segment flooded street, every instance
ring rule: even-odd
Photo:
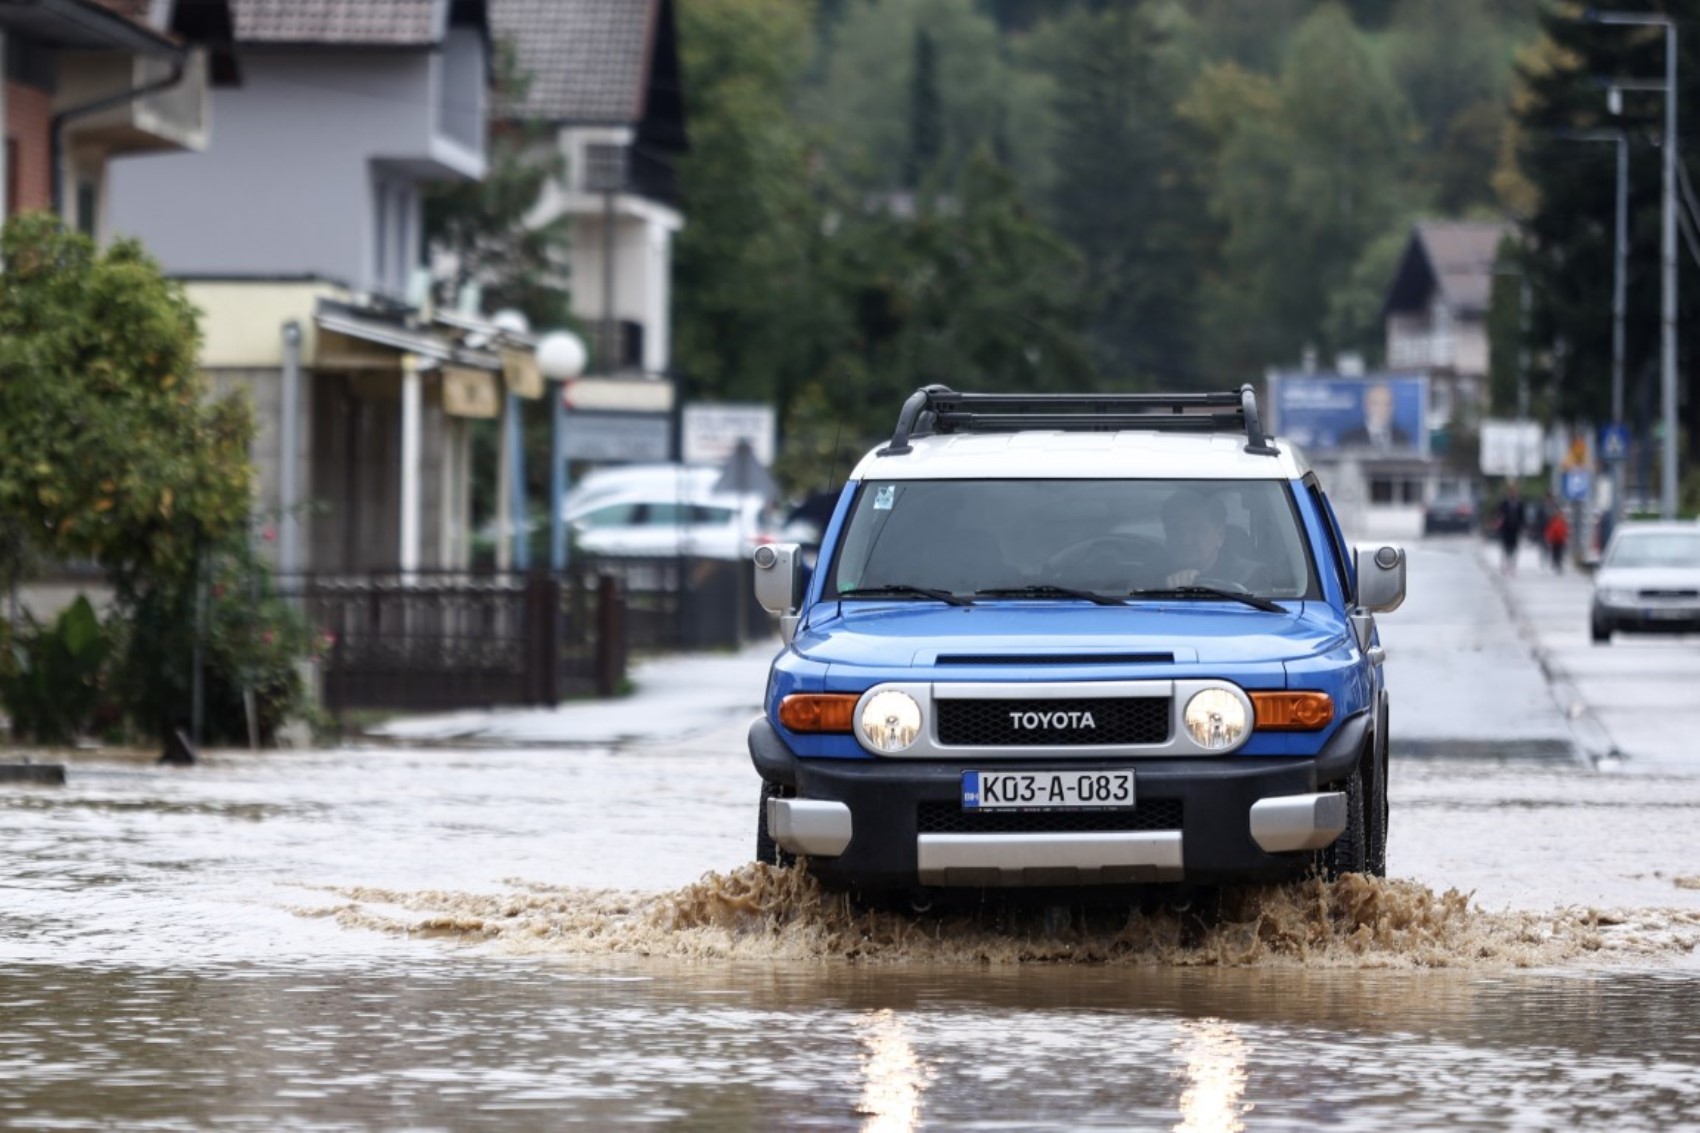
[[[100,752],[74,755],[64,788],[0,786],[0,1126],[21,1129],[541,1129],[635,1125],[699,1129],[1116,1129],[1683,1128],[1700,1123],[1700,823],[1700,753],[1677,744],[1645,760],[1624,740],[1609,763],[1574,748],[1575,721],[1531,657],[1539,622],[1517,627],[1466,543],[1417,550],[1411,604],[1385,623],[1396,709],[1389,880],[1229,893],[1213,911],[976,910],[921,918],[866,913],[818,892],[806,878],[748,866],[757,785],[742,744],[761,672],[744,658],[708,658],[695,685],[751,686],[691,715],[688,729],[566,745],[494,743],[500,728],[456,742],[214,757],[187,771]],[[1638,671],[1660,650],[1691,663],[1700,641],[1616,644],[1605,662]]]

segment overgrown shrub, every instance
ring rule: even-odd
[[[109,638],[87,597],[80,596],[45,627],[27,616],[23,628],[10,634],[8,663],[0,669],[0,699],[4,702],[15,737],[50,744],[67,744],[85,731],[103,694],[104,666],[109,654]]]
[[[193,576],[120,597],[120,611],[127,624],[125,646],[115,674],[115,685],[138,727],[157,736],[177,726],[189,730],[196,625],[205,625],[202,651],[203,741],[212,744],[247,745],[250,735],[246,694],[253,695],[254,729],[261,744],[272,743],[280,726],[306,710],[306,693],[296,664],[318,650],[306,621],[274,590],[268,570],[241,537],[228,541],[203,557],[204,583],[198,587]]]

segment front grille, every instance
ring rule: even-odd
[[[955,802],[921,802],[917,814],[917,833],[923,834],[1070,833],[1180,830],[1183,824],[1183,802],[1177,798],[1139,801],[1134,810],[1021,812],[974,810],[964,810]]]
[[[1692,589],[1644,589],[1639,592],[1639,596],[1644,599],[1693,599],[1700,598],[1700,591]]]
[[[1123,697],[1115,698],[1022,700],[940,700],[936,702],[938,743],[951,746],[979,747],[1161,744],[1169,739],[1170,701],[1167,697]],[[1091,714],[1092,727],[1081,726],[1079,714]]]

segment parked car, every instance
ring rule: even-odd
[[[592,555],[665,557],[681,555],[730,560],[750,557],[755,547],[774,540],[770,509],[763,497],[711,491],[684,479],[599,493],[567,510],[566,518],[576,549]]]
[[[1468,533],[1475,530],[1478,522],[1478,507],[1473,497],[1462,493],[1438,495],[1424,507],[1423,531],[1425,535],[1441,533]]]
[[[806,858],[811,877],[874,899],[973,899],[988,886],[1109,893],[1135,885],[1209,885],[1323,872],[1385,874],[1388,702],[1374,615],[1398,608],[1405,595],[1405,553],[1395,545],[1348,546],[1318,477],[1296,448],[1263,433],[1252,389],[1208,394],[968,395],[931,385],[907,400],[890,442],[866,456],[850,475],[845,506],[828,521],[814,571],[791,542],[757,550],[756,594],[787,642],[771,667],[762,717],[750,727],[748,746],[760,783],[755,855],[771,863]]]
[[[1595,573],[1590,616],[1590,635],[1595,644],[1609,643],[1614,632],[1653,633],[1700,632],[1700,522],[1626,521],[1617,527]]]

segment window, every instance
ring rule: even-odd
[[[920,586],[968,594],[981,590],[1048,586],[1087,590],[1112,595],[1185,584],[1220,585],[1280,598],[1316,597],[1316,588],[1297,511],[1285,481],[1081,480],[1015,480],[869,481],[861,487],[830,583],[839,590],[889,586]]]
[[[75,219],[77,231],[92,238],[97,235],[98,223],[98,189],[94,182],[85,178],[79,178],[76,185]]]
[[[374,225],[375,240],[373,274],[374,287],[381,290],[386,287],[389,262],[389,231],[391,216],[388,186],[379,181],[375,190],[375,202]]]

